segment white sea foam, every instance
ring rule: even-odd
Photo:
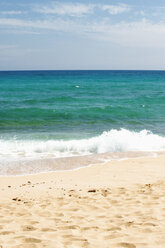
[[[146,130],[143,130],[139,132],[135,132],[124,129],[118,130],[113,129],[107,132],[104,132],[99,136],[87,139],[75,140],[66,141],[62,140],[36,141],[38,140],[15,140],[17,139],[9,140],[0,140],[0,160],[4,159],[11,160],[15,160],[25,158],[43,158],[57,157],[55,158],[63,157],[79,155],[86,155],[96,153],[114,152],[135,151],[161,151],[165,150],[165,137],[160,136],[152,133]]]

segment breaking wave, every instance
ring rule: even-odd
[[[98,136],[87,139],[64,141],[66,140],[49,140],[45,141],[33,140],[21,140],[13,139],[8,140],[0,139],[0,158],[11,158],[15,159],[22,158],[31,158],[54,157],[58,158],[61,157],[67,157],[79,155],[85,155],[97,153],[115,152],[136,151],[161,151],[165,150],[165,137],[160,136],[151,132],[147,130],[143,130],[139,132],[130,131],[125,129],[117,130],[112,128],[112,130],[105,132]]]

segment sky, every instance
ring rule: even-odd
[[[165,70],[165,0],[128,0],[122,1],[114,0],[90,1],[82,0],[78,1],[72,0],[63,1],[43,0],[0,0],[0,70],[65,70],[92,69],[118,70],[122,69],[153,70]]]

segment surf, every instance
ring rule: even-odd
[[[13,158],[25,157],[36,158],[48,157],[51,156],[57,158],[75,156],[95,154],[110,152],[115,152],[138,151],[161,151],[165,150],[165,137],[155,134],[148,130],[143,130],[139,132],[122,129],[118,130],[116,129],[112,129],[108,131],[104,131],[101,135],[95,136],[91,138],[86,139],[66,140],[20,140],[15,137],[12,139],[6,140],[0,139],[0,157]]]

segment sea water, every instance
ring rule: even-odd
[[[21,171],[25,173],[30,172],[30,166],[35,163],[35,172],[49,171],[49,167],[40,164],[43,159],[53,159],[53,163],[60,158],[89,155],[107,153],[151,151],[165,151],[165,71],[0,71],[0,174],[13,174],[9,170],[15,171],[17,166],[18,175]]]

